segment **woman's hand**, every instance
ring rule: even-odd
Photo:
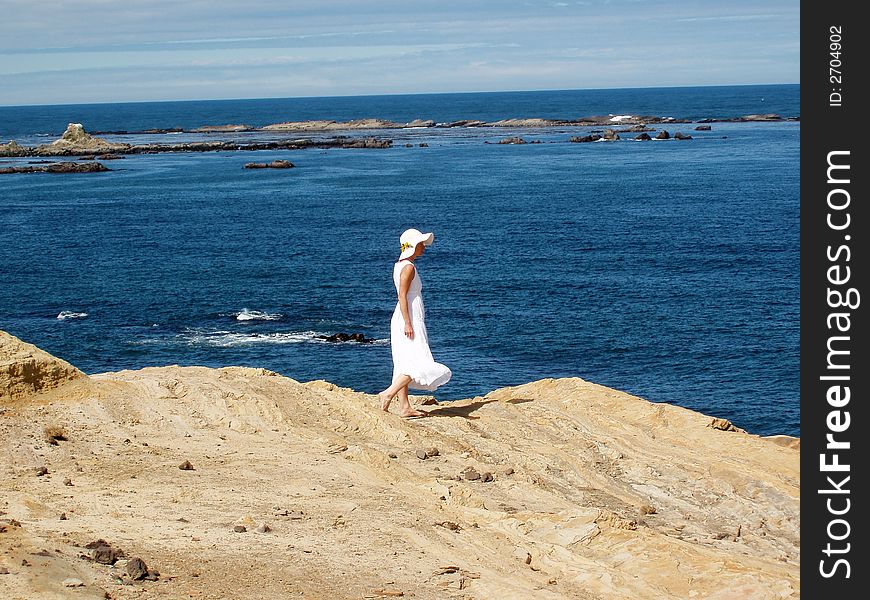
[[[400,281],[398,293],[398,300],[400,309],[405,323],[404,334],[408,339],[413,340],[414,336],[414,330],[411,321],[411,317],[408,302],[408,296],[411,283],[415,275],[415,268],[413,264],[406,264],[402,269],[400,276]]]

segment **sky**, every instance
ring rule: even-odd
[[[0,0],[0,105],[9,105],[456,92],[799,83],[799,2],[795,0],[668,1],[664,0],[437,0],[265,0]]]

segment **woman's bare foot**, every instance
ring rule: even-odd
[[[403,418],[407,418],[422,417],[428,416],[429,413],[413,409],[410,409],[406,411],[400,412],[400,416]]]
[[[381,409],[385,412],[389,410],[389,406],[393,398],[384,392],[379,392],[378,396],[381,402]]]

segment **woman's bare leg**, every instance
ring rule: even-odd
[[[400,405],[400,416],[404,418],[419,416],[424,416],[428,413],[413,409],[409,402],[408,385],[406,384],[398,393],[398,397]]]
[[[407,387],[411,380],[410,375],[401,375],[396,378],[388,388],[378,394],[379,398],[381,401],[381,407],[383,411],[387,411],[392,400],[400,390],[404,389],[406,397],[407,399]]]

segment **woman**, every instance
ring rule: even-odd
[[[428,338],[425,323],[425,311],[421,294],[422,284],[416,269],[415,261],[434,240],[434,233],[423,234],[418,229],[408,229],[400,237],[401,248],[399,260],[394,264],[393,279],[397,290],[398,301],[391,320],[391,344],[393,364],[393,377],[391,386],[379,394],[382,410],[387,411],[392,400],[398,395],[400,406],[400,416],[404,418],[424,417],[428,413],[412,409],[408,396],[409,388],[433,391],[450,380],[452,373],[445,365],[435,362],[428,345]]]

